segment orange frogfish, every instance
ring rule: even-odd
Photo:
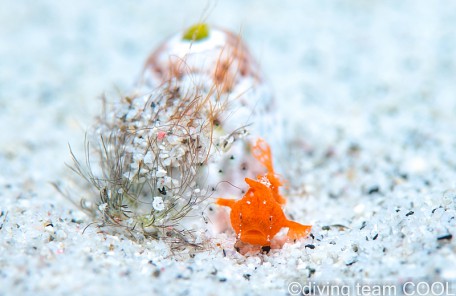
[[[264,140],[258,139],[252,150],[254,156],[267,170],[267,174],[258,176],[256,180],[244,178],[249,187],[242,199],[238,200],[219,198],[216,203],[219,205],[231,208],[230,218],[231,224],[238,238],[238,242],[267,247],[271,247],[271,241],[278,232],[283,228],[288,228],[287,237],[293,240],[307,236],[311,230],[311,226],[298,223],[287,219],[281,207],[286,202],[285,198],[280,195],[279,188],[282,183],[275,173],[273,167],[270,147]]]

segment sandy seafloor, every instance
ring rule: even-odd
[[[0,1],[0,295],[282,295],[300,290],[287,291],[288,284],[294,280],[303,286],[308,282],[324,283],[328,281],[351,285],[362,282],[374,284],[397,283],[399,296],[403,284],[410,280],[450,282],[456,291],[456,128],[456,1],[261,1],[8,1]],[[148,54],[165,38],[201,19],[242,33],[272,86],[281,113],[288,121],[274,144],[275,160],[293,188],[285,211],[297,221],[314,225],[311,237],[264,255],[245,257],[231,249],[233,239],[228,232],[218,238],[225,250],[215,244],[192,256],[173,256],[163,243],[152,241],[136,242],[93,226],[81,233],[92,220],[55,191],[50,182],[65,182],[70,174],[64,163],[70,161],[68,142],[78,154],[83,152],[84,134],[100,110],[100,96],[105,92],[126,92],[136,79]]]

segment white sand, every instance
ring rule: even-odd
[[[377,283],[403,284],[409,280],[456,281],[455,213],[456,209],[456,83],[456,1],[400,1],[298,1],[279,2],[278,1],[220,1],[207,7],[207,1],[138,1],[134,2],[102,1],[96,6],[90,1],[3,1],[0,13],[0,213],[0,295],[96,294],[101,295],[133,294],[254,295],[286,294],[288,284],[293,281],[301,283],[335,281],[352,285],[362,280]],[[146,57],[161,40],[201,19],[242,33],[273,87],[282,112],[288,119],[284,142],[291,137],[294,145],[273,147],[276,159],[294,191],[289,198],[285,212],[297,221],[314,225],[313,236],[265,255],[244,257],[230,248],[234,239],[228,233],[220,234],[221,248],[214,245],[190,258],[172,255],[162,243],[154,241],[137,243],[108,231],[102,232],[94,225],[81,232],[92,221],[53,189],[49,182],[66,182],[70,173],[63,163],[70,162],[68,143],[80,154],[83,150],[84,133],[100,109],[99,97],[104,91],[125,90],[135,81]],[[454,238],[438,239],[450,234]]]

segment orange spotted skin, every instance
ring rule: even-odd
[[[238,200],[220,198],[216,201],[218,205],[230,207],[231,211],[230,216],[231,224],[240,241],[254,245],[271,246],[271,240],[284,226],[289,228],[287,236],[292,240],[307,236],[310,232],[311,226],[301,224],[287,219],[281,207],[287,201],[279,194],[279,187],[283,184],[275,174],[273,169],[270,148],[264,140],[260,139],[253,148],[253,155],[267,168],[268,172],[263,176],[258,176],[258,180],[246,178],[245,181],[250,187],[242,199]]]

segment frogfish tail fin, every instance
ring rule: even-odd
[[[254,146],[252,148],[252,153],[255,158],[267,169],[269,173],[274,173],[274,171],[272,162],[271,151],[270,147],[264,139],[260,138],[258,138]]]

